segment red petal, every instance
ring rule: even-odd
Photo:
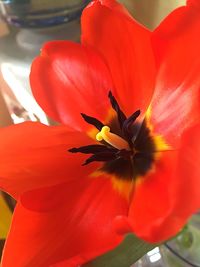
[[[190,5],[196,8],[200,8],[200,4],[199,0],[187,0],[187,5],[189,6]]]
[[[195,3],[200,1],[193,1],[189,1],[190,5],[178,8],[174,11],[168,16],[162,22],[153,33],[152,38],[154,50],[158,65],[163,64],[163,60],[171,61],[173,56],[174,62],[180,65],[180,69],[178,69],[173,65],[171,65],[172,69],[171,74],[174,75],[173,70],[176,68],[176,75],[183,77],[183,70],[186,74],[189,67],[190,68],[192,64],[195,60],[198,54],[198,50],[200,42],[198,37],[200,21],[199,20],[199,10],[195,8]],[[167,57],[171,54],[169,59]]]
[[[85,161],[85,156],[80,154],[78,156],[68,152],[68,149],[77,146],[85,145],[92,141],[87,136],[71,130],[65,126],[48,127],[39,123],[27,122],[25,123],[16,125],[0,129],[0,183],[1,189],[8,192],[17,198],[19,194],[33,189],[60,183],[75,178],[73,177],[79,173],[81,175],[87,174],[95,168],[95,164],[84,168],[80,165]]]
[[[95,0],[84,11],[82,17],[82,43],[91,46],[100,52],[108,66],[112,76],[116,92],[115,94],[121,105],[123,110],[129,115],[139,108],[144,112],[148,105],[152,95],[155,76],[154,61],[150,40],[150,34],[148,30],[144,28],[131,18],[127,11],[119,4],[115,1],[105,1]]]
[[[177,209],[183,218],[187,218],[189,216],[193,213],[197,212],[200,207],[200,143],[199,139],[200,133],[200,123],[184,133],[182,139],[177,170],[177,177],[181,177],[180,184],[180,191],[179,195],[184,196],[184,206],[181,200],[177,204]]]
[[[151,106],[150,118],[155,132],[162,135],[167,143],[174,147],[181,147],[181,151],[167,152],[163,152],[162,157],[155,166],[152,173],[150,173],[137,185],[130,210],[130,217],[135,233],[148,241],[154,242],[163,241],[173,236],[183,227],[187,220],[198,208],[200,203],[199,198],[200,192],[195,188],[195,184],[199,189],[199,164],[191,164],[195,159],[194,153],[199,157],[200,148],[196,148],[195,152],[191,154],[191,150],[197,143],[198,130],[195,135],[196,141],[192,144],[188,141],[192,134],[192,130],[188,130],[187,134],[183,133],[199,121],[200,104],[199,100],[200,76],[199,78],[200,66],[199,47],[200,43],[197,37],[199,30],[200,22],[197,16],[197,11],[187,8],[180,8],[171,14],[159,27],[154,34],[154,44],[156,48],[160,53],[157,56],[159,69],[156,87]],[[190,181],[190,171],[193,176]],[[183,179],[183,172],[185,172],[185,176]],[[183,141],[180,140],[183,134]],[[190,192],[185,193],[189,189]]]
[[[141,178],[140,182],[137,184],[130,209],[129,220],[132,222],[133,230],[137,235],[146,240],[152,242],[160,242],[168,239],[177,233],[186,224],[189,217],[196,212],[197,212],[200,207],[200,144],[199,140],[200,132],[200,123],[184,133],[181,140],[181,148],[179,151],[167,152],[162,152],[162,157],[156,164],[154,170],[145,177]]]
[[[30,78],[30,80],[34,96],[38,102],[47,114],[54,119],[79,130],[87,127],[80,114],[82,112],[95,117],[100,120],[105,118],[105,115],[107,115],[109,103],[107,95],[109,90],[112,88],[109,71],[99,56],[91,49],[82,46],[78,44],[67,41],[56,41],[48,43],[44,46],[40,57],[36,58],[33,63]]]
[[[160,26],[158,27],[153,36],[154,45],[158,61],[159,69],[155,91],[152,104],[152,122],[154,125],[156,132],[165,136],[167,142],[174,146],[178,146],[179,144],[180,137],[184,130],[193,125],[200,119],[200,96],[199,92],[200,86],[200,58],[199,49],[200,45],[199,30],[200,26],[199,11],[194,8],[187,7],[183,7],[178,9],[166,18]]]
[[[183,208],[184,206],[184,195],[178,194],[179,187],[181,176],[175,177],[175,173],[177,161],[177,152],[164,152],[152,171],[144,177],[141,177],[137,183],[130,208],[129,215],[129,219],[132,224],[134,233],[143,239],[144,239],[150,242],[158,242],[163,241],[171,237],[177,233],[184,224],[185,220],[181,220],[181,226],[177,222],[179,218],[174,219],[174,214],[173,214],[177,199],[182,201]],[[168,222],[168,226],[166,229],[166,220]]]
[[[9,267],[13,267],[13,261],[16,267],[26,266],[33,267],[59,266],[55,264],[64,262],[64,266],[73,267],[77,266],[116,246],[123,237],[115,233],[112,223],[114,218],[119,215],[127,214],[127,204],[126,200],[113,190],[111,181],[105,177],[97,178],[85,178],[81,177],[75,181],[72,181],[67,184],[52,187],[31,192],[23,196],[15,211],[13,222],[4,253],[3,266]]]

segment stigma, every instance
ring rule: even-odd
[[[118,135],[111,132],[110,131],[110,127],[108,126],[103,126],[101,130],[97,133],[96,138],[97,141],[104,141],[109,144],[113,147],[118,149],[119,150],[125,149],[126,150],[130,150],[130,146],[129,146],[128,142]]]

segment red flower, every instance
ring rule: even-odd
[[[200,144],[199,140],[200,128],[199,104],[200,75],[199,31],[200,23],[199,9],[194,6],[197,1],[190,1],[187,7],[181,7],[168,16],[152,34],[133,20],[124,8],[113,0],[95,0],[84,10],[82,18],[82,45],[64,41],[49,42],[43,47],[41,55],[33,63],[31,74],[31,83],[35,97],[48,115],[65,125],[50,127],[31,122],[5,128],[0,130],[0,182],[1,188],[13,195],[18,201],[3,258],[3,267],[18,267],[77,266],[116,246],[122,239],[125,233],[132,231],[141,238],[151,242],[163,241],[175,235],[200,206]]]

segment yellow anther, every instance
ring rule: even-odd
[[[101,130],[96,136],[97,141],[105,141],[112,146],[118,149],[123,149],[130,150],[129,144],[121,137],[117,135],[110,132],[110,128],[107,126],[103,126]]]
[[[96,136],[97,141],[101,141],[104,140],[104,139],[109,132],[110,132],[110,128],[107,126],[103,126],[101,130]]]

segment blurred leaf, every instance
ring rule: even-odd
[[[0,239],[5,239],[7,235],[11,221],[12,215],[12,213],[9,208],[4,198],[0,192]]]
[[[84,267],[129,267],[138,260],[149,251],[159,245],[157,244],[150,244],[138,238],[132,234],[130,234],[126,236],[124,240],[118,247],[111,251],[105,254],[86,264],[82,266]]]

